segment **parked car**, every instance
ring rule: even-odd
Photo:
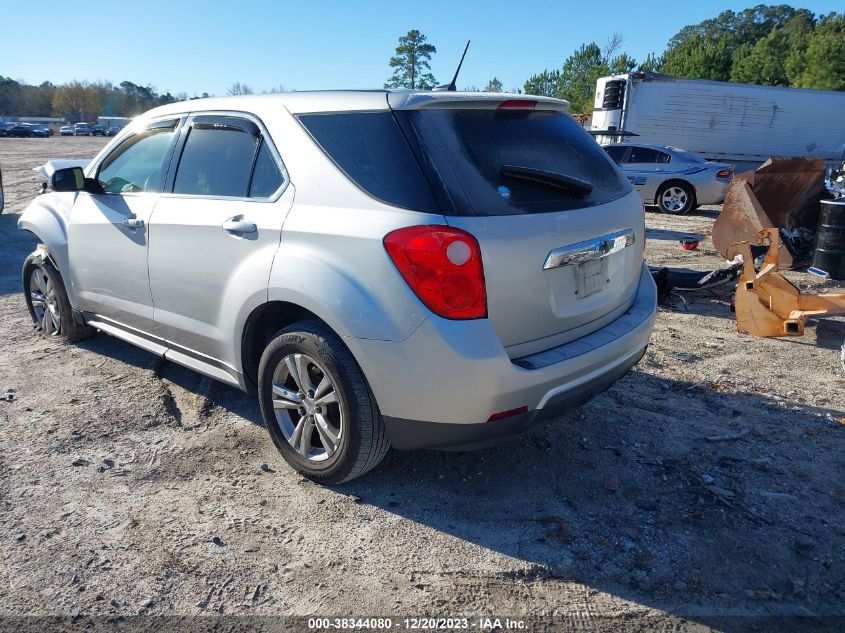
[[[73,136],[74,134],[74,127],[70,125],[65,125],[60,128],[60,135],[63,136]]]
[[[726,163],[711,162],[678,148],[669,146],[629,143],[616,143],[604,146],[605,150],[640,193],[646,205],[658,207],[661,211],[671,214],[685,214],[700,205],[719,204],[723,202],[727,187],[734,175],[735,167]]]
[[[34,133],[32,127],[26,124],[17,123],[7,129],[7,136],[11,138],[30,138],[34,136]]]
[[[34,137],[47,138],[52,137],[53,133],[49,126],[42,124],[30,124]]]
[[[109,126],[111,127],[106,128],[106,132],[105,135],[109,137],[115,136],[118,132],[119,133],[122,128],[114,126]]]
[[[91,128],[93,136],[107,136],[107,126],[97,124]]]
[[[93,131],[92,126],[86,123],[76,123],[74,126],[74,136],[93,136]]]
[[[291,467],[318,482],[339,483],[363,474],[378,464],[389,447],[467,449],[490,445],[587,402],[623,376],[645,353],[656,312],[656,285],[643,261],[644,219],[640,197],[608,157],[567,112],[567,102],[541,97],[445,92],[339,91],[222,98],[177,103],[156,108],[135,121],[90,163],[52,162],[39,168],[53,191],[36,198],[22,214],[18,226],[35,234],[42,244],[23,263],[24,296],[37,331],[75,342],[101,330],[243,390],[256,394],[272,440]]]
[[[8,137],[8,131],[16,124],[8,122],[0,122],[0,137]]]

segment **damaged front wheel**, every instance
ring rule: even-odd
[[[24,263],[22,274],[25,300],[35,329],[45,336],[65,338],[69,342],[80,341],[91,337],[97,331],[90,327],[78,324],[73,321],[71,306],[60,274],[45,253],[39,249],[28,256]]]

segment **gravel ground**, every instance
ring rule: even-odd
[[[810,323],[803,339],[770,340],[738,335],[725,297],[697,297],[661,309],[648,354],[630,374],[598,399],[536,432],[494,449],[471,453],[391,452],[378,470],[337,489],[320,487],[291,472],[271,444],[254,399],[105,335],[75,346],[35,336],[20,294],[19,266],[36,241],[15,229],[17,217],[38,186],[31,168],[51,157],[92,157],[103,144],[102,138],[0,139],[8,210],[0,217],[0,391],[16,390],[13,402],[0,401],[0,616],[56,615],[66,622],[145,615],[208,615],[203,622],[237,624],[224,615],[326,615],[574,617],[586,629],[760,630],[761,617],[822,615],[822,629],[845,616],[845,380],[836,351],[845,336],[845,320],[829,318]],[[675,241],[651,238],[647,247],[652,263],[706,269],[720,264],[707,239],[697,251],[683,251]],[[648,213],[651,228],[708,233],[718,209],[702,209],[682,219]],[[800,285],[819,287],[807,274],[790,274]],[[792,627],[770,619],[764,630]],[[706,437],[741,435],[737,440],[709,441]]]

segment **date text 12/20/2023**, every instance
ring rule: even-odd
[[[396,619],[372,617],[322,618],[308,618],[308,629],[314,631],[341,630],[387,630],[391,629],[410,630],[473,630],[524,630],[526,625],[524,620],[507,618],[489,617],[477,617],[473,618],[459,617],[413,617]]]

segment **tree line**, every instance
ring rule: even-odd
[[[19,82],[11,78],[0,76],[0,116],[62,117],[72,121],[83,121],[101,116],[135,116],[153,107],[189,98],[185,93],[173,95],[169,92],[160,95],[150,86],[141,86],[129,81],[123,81],[117,87],[110,82],[73,81],[57,86],[48,81],[36,86]]]
[[[715,17],[683,28],[670,39],[662,55],[651,54],[639,62],[620,48],[624,40],[620,34],[613,34],[602,48],[597,42],[584,43],[564,60],[560,68],[546,69],[529,77],[521,88],[510,91],[568,99],[573,113],[587,113],[592,111],[596,80],[600,77],[613,74],[653,71],[679,77],[779,86],[836,90],[845,90],[845,12],[817,16],[812,11],[783,5],[760,5],[737,12],[726,10]],[[436,81],[430,70],[430,60],[436,49],[419,30],[412,30],[401,39],[389,66],[395,71],[384,86],[426,89],[436,86]],[[502,91],[502,83],[495,77],[485,86],[484,91]]]
[[[133,117],[154,107],[174,102],[209,97],[209,92],[191,96],[184,92],[173,94],[167,92],[160,94],[151,86],[142,86],[126,80],[116,86],[107,81],[95,82],[73,81],[57,86],[48,81],[36,86],[17,81],[0,75],[0,116],[60,117],[72,121],[92,120],[99,116]],[[227,91],[228,95],[254,94],[254,90],[247,84],[235,81]],[[266,92],[287,92],[285,85],[279,85]]]
[[[671,39],[659,66],[662,72],[679,76],[767,85],[836,90],[845,90],[845,13],[833,13],[816,17],[811,11],[784,5],[770,6],[760,5],[739,13],[725,11],[715,18],[684,28]]]

